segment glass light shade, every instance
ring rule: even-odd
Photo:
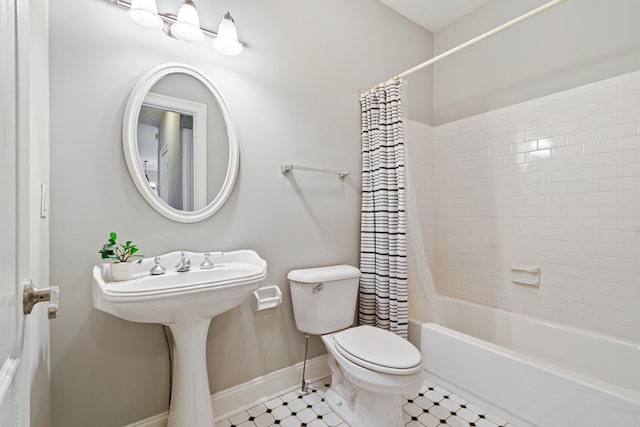
[[[171,26],[171,34],[178,39],[188,41],[197,41],[204,38],[204,34],[200,28],[199,17],[195,7],[191,4],[185,2],[178,11],[177,20],[178,21]]]
[[[146,29],[158,29],[162,27],[163,23],[157,12],[156,0],[132,0],[130,9],[128,13],[130,19],[137,25]]]
[[[244,47],[238,42],[237,31],[231,15],[227,13],[219,24],[217,36],[213,41],[213,46],[216,51],[224,55],[237,55],[241,53]]]

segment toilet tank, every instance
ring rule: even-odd
[[[308,334],[321,335],[347,328],[353,325],[358,292],[360,272],[357,268],[347,265],[337,265],[324,267],[294,270],[289,273],[287,277],[290,283],[291,295],[297,329]]]

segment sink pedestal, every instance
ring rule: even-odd
[[[155,258],[146,258],[135,264],[133,279],[120,282],[113,282],[109,264],[100,264],[93,267],[92,294],[94,307],[122,319],[134,322],[163,324],[169,327],[173,336],[173,372],[172,400],[169,413],[168,427],[214,427],[214,418],[208,380],[206,357],[206,341],[209,327],[212,318],[239,305],[259,287],[267,275],[267,263],[253,250],[240,250],[229,252],[202,253],[183,251],[175,251],[160,256],[164,265],[174,265],[187,257],[196,265],[206,260],[214,264],[213,268],[193,268],[186,272],[169,271],[160,275],[151,275],[150,270],[156,263]]]
[[[173,338],[173,363],[174,367],[173,374],[172,401],[170,406],[168,427],[214,427],[214,419],[211,401],[206,361],[206,340],[211,319],[195,319],[187,323],[177,323],[166,325],[170,328]]]

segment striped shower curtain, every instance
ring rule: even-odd
[[[364,325],[373,325],[393,332],[407,338],[408,316],[407,268],[404,185],[404,141],[401,102],[402,80],[394,79],[360,95],[362,122],[361,136],[362,150],[361,252],[360,263],[359,324]]]

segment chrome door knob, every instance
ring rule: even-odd
[[[25,315],[31,313],[34,305],[40,302],[47,301],[49,302],[48,307],[48,318],[53,319],[57,317],[59,298],[59,286],[52,286],[48,288],[38,289],[33,287],[32,281],[28,279],[23,292],[23,311]]]

